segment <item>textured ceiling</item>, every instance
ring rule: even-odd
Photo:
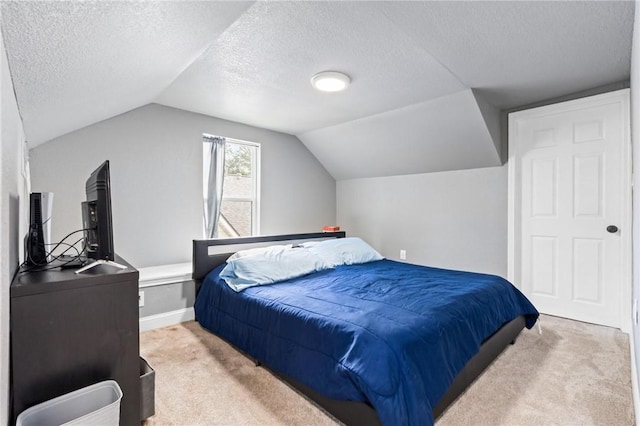
[[[498,110],[485,118],[472,91],[466,90],[421,103],[302,134],[300,138],[323,164],[330,164],[330,170],[337,180],[343,179],[376,176],[388,176],[418,173],[484,167],[500,165],[500,158],[489,128],[498,124]]]
[[[19,106],[31,146],[148,103],[153,102],[297,135],[335,178],[340,179],[483,167],[501,164],[498,111],[629,79],[634,2],[535,1],[291,2],[6,2],[2,3],[2,29]],[[311,90],[310,76],[322,70],[340,70],[351,76],[352,85],[345,93],[323,94]]]
[[[230,25],[250,6],[250,2],[211,3],[207,2],[87,2],[29,1],[9,2],[3,1],[1,21],[5,44],[18,104],[29,143],[34,146],[58,136],[152,102],[182,72]]]
[[[168,87],[158,99],[161,103],[295,134],[375,114],[463,90],[465,86],[434,58],[426,53],[392,22],[382,14],[378,3],[360,2],[261,2],[254,5],[242,16],[193,64]],[[310,84],[311,76],[322,70],[337,70],[346,72],[353,82],[347,92],[328,94],[315,91]],[[432,84],[422,84],[428,78]]]

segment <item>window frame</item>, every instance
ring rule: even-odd
[[[260,216],[261,212],[260,208],[261,204],[260,200],[261,178],[261,144],[256,142],[249,141],[223,136],[218,136],[225,138],[225,151],[226,149],[226,144],[244,145],[255,149],[251,151],[251,173],[254,178],[252,181],[252,187],[253,197],[226,197],[223,191],[222,202],[222,206],[225,201],[252,202],[251,233],[250,237],[260,235]],[[204,133],[207,136],[214,136],[216,135]],[[225,157],[225,168],[226,166],[226,155]]]

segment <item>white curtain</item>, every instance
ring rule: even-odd
[[[205,143],[204,156],[204,214],[204,218],[205,238],[218,238],[218,226],[223,194],[224,168],[225,160],[225,147],[226,139],[222,137],[203,135],[203,142]]]

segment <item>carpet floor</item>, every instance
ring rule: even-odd
[[[438,426],[487,425],[634,425],[634,420],[628,336],[619,330],[543,315],[541,336],[537,330],[523,330],[515,345],[509,346],[502,354],[436,422]],[[336,421],[288,386],[217,337],[203,329],[195,321],[140,333],[140,353],[155,370],[155,413],[144,425],[336,425]]]

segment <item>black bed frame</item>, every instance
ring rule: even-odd
[[[242,249],[278,244],[295,243],[313,239],[345,238],[345,232],[327,232],[325,233],[315,233],[221,239],[193,240],[193,278],[196,284],[196,292],[208,272],[225,262],[228,257],[235,252]],[[505,324],[491,336],[483,342],[478,353],[472,358],[467,363],[457,376],[445,394],[436,405],[433,410],[434,419],[440,416],[455,400],[502,352],[508,345],[513,343],[525,325],[525,318],[521,316]],[[371,405],[363,402],[338,400],[327,398],[294,379],[272,370],[267,366],[269,370],[313,401],[336,418],[347,425],[381,425],[379,418]]]

